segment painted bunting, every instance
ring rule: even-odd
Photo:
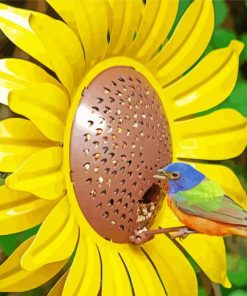
[[[180,162],[175,162],[158,171],[154,178],[158,178],[164,180],[167,188],[168,196],[168,204],[174,213],[185,226],[150,230],[136,232],[132,241],[136,244],[141,244],[153,238],[155,234],[163,233],[172,234],[171,238],[183,238],[192,233],[200,233],[210,235],[222,236],[231,235],[237,235],[247,237],[247,212],[228,196],[224,192],[220,186],[190,165]]]

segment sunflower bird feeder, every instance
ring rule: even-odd
[[[9,39],[39,63],[12,58],[0,59],[0,101],[20,116],[0,121],[0,170],[9,174],[0,190],[1,197],[0,234],[4,235],[19,232],[41,224],[37,234],[23,242],[0,267],[0,292],[19,292],[32,289],[43,284],[60,272],[73,257],[72,262],[48,295],[60,295],[105,295],[151,295],[190,296],[197,295],[197,282],[195,272],[180,248],[184,248],[212,281],[230,287],[226,272],[225,249],[223,239],[198,234],[176,244],[167,235],[158,235],[146,243],[135,245],[130,239],[135,231],[180,226],[179,222],[166,205],[166,192],[162,183],[153,178],[154,172],[173,161],[181,160],[191,164],[215,180],[242,206],[246,205],[245,194],[237,178],[231,170],[214,162],[206,164],[205,160],[222,160],[240,155],[246,145],[247,120],[235,110],[225,109],[213,112],[203,116],[193,116],[199,112],[210,109],[224,100],[232,92],[237,76],[239,55],[243,47],[241,43],[234,40],[225,48],[214,51],[204,57],[191,69],[204,52],[212,35],[214,23],[213,4],[211,0],[194,0],[181,19],[173,34],[169,34],[176,17],[179,1],[150,0],[142,1],[73,0],[69,1],[47,0],[48,4],[59,14],[60,20],[40,13],[0,4],[0,28]]]

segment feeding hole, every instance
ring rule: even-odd
[[[87,133],[84,134],[85,140],[85,142],[88,142],[90,140],[91,136],[91,134]]]
[[[126,219],[126,214],[122,214],[120,218],[122,220]]]
[[[102,216],[105,220],[106,219],[109,217],[109,212],[104,212]]]
[[[103,131],[103,129],[99,128],[97,128],[96,131],[96,135],[101,135]]]
[[[124,225],[120,225],[119,228],[120,230],[124,230]]]
[[[91,196],[95,197],[97,193],[96,190],[91,190],[90,195]]]
[[[98,104],[102,103],[104,100],[103,98],[98,97],[97,100],[98,100]]]
[[[119,76],[118,80],[122,82],[123,82],[127,81],[123,78],[125,77]]]
[[[100,155],[101,157],[100,153],[94,153],[93,155],[96,161],[97,160],[100,158]]]
[[[112,207],[114,203],[114,199],[110,199],[107,204],[109,204],[107,205]]]
[[[110,89],[105,87],[104,88],[104,93],[107,93],[105,94],[110,93]]]
[[[158,197],[160,194],[160,187],[158,185],[154,184],[144,193],[144,194],[142,198],[142,202],[145,203],[156,202]]]
[[[90,167],[90,163],[85,163],[83,166],[85,171],[88,171]]]
[[[92,106],[93,112],[92,110],[93,114],[96,110],[97,113],[99,110],[100,109],[96,106]]]
[[[94,122],[90,120],[87,122],[89,123],[89,127],[93,126]]]

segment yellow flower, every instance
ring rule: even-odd
[[[38,66],[30,62],[11,58],[0,60],[0,101],[22,117],[0,121],[0,171],[12,173],[6,180],[6,184],[0,187],[0,235],[19,232],[42,223],[37,235],[24,242],[0,267],[0,290],[7,292],[25,291],[45,283],[62,269],[75,251],[75,255],[69,269],[60,279],[48,295],[96,295],[101,288],[102,295],[197,295],[197,283],[195,273],[184,255],[174,242],[163,234],[138,247],[128,242],[128,238],[133,228],[146,226],[147,221],[137,221],[141,203],[149,198],[158,200],[157,208],[151,214],[152,228],[174,226],[180,223],[162,203],[163,198],[152,176],[154,171],[172,160],[185,160],[219,183],[229,195],[245,207],[247,198],[235,174],[224,166],[212,163],[208,164],[201,160],[219,160],[231,158],[240,154],[246,146],[247,120],[236,111],[230,109],[217,111],[205,116],[193,117],[195,113],[208,109],[222,102],[231,93],[236,80],[238,68],[238,57],[242,49],[242,44],[233,40],[228,47],[214,51],[205,57],[188,73],[183,75],[198,59],[206,48],[212,34],[214,19],[212,0],[195,0],[188,8],[170,39],[166,39],[176,16],[179,1],[155,1],[73,0],[67,1],[47,0],[66,23],[39,13],[15,8],[0,3],[0,28],[12,42],[53,72],[56,79]],[[225,248],[222,238],[194,235],[179,243],[194,259],[212,281],[230,286],[226,274]],[[160,205],[159,214],[155,216]]]

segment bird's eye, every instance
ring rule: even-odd
[[[178,172],[174,172],[173,174],[172,172],[172,178],[174,179],[178,179],[180,175]]]

